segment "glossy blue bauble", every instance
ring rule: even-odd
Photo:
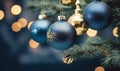
[[[49,27],[47,34],[47,39],[49,44],[54,48],[58,50],[65,50],[71,47],[76,41],[76,39],[77,35],[74,27],[66,21],[58,21],[54,23]]]
[[[30,35],[32,39],[40,43],[41,44],[46,44],[47,40],[47,38],[46,34],[49,26],[51,25],[49,21],[48,20],[40,19],[38,20],[37,20],[34,22],[32,24],[30,28]]]
[[[96,0],[94,1],[87,5],[88,6],[84,9],[83,14],[84,20],[86,24],[89,28],[91,28],[95,30],[101,30],[105,28],[111,23],[112,17],[112,11],[110,7],[106,4],[103,2],[100,1],[102,0]]]

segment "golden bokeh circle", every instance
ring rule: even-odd
[[[119,37],[118,32],[118,27],[115,27],[113,30],[113,34],[115,37]]]
[[[12,31],[17,32],[19,32],[21,30],[21,26],[19,22],[15,22],[13,23],[11,29],[12,27]]]
[[[18,21],[22,27],[22,28],[26,27],[27,23],[27,19],[23,18],[20,18]]]
[[[95,71],[105,71],[104,67],[98,66],[99,67],[95,68]]]
[[[74,5],[76,1],[77,0],[61,0],[61,3],[64,5]]]
[[[87,34],[89,37],[93,37],[97,35],[97,30],[94,30],[90,28],[87,30]]]
[[[31,25],[32,25],[33,21],[31,21],[32,22],[29,22],[27,27],[28,27],[29,30]]]
[[[40,44],[32,39],[30,39],[29,44],[30,47],[33,48],[37,48]]]
[[[13,5],[11,9],[11,13],[14,15],[19,15],[20,14],[22,10],[20,5]]]
[[[4,13],[1,9],[0,11],[0,19],[1,21],[4,17]]]

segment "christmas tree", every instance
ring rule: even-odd
[[[86,59],[97,57],[101,57],[100,62],[101,60],[101,65],[105,67],[119,67],[120,65],[120,52],[119,48],[116,47],[120,47],[120,35],[119,37],[120,33],[119,34],[120,26],[120,22],[119,24],[120,18],[120,0],[101,0],[104,2],[109,5],[112,9],[113,17],[112,22],[117,22],[116,26],[118,29],[117,28],[117,33],[118,37],[113,39],[114,38],[110,39],[103,38],[99,36],[92,37],[88,37],[83,43],[77,44],[72,47],[71,48],[64,51],[64,57],[62,58],[63,62],[67,64],[71,64],[72,62],[81,58]],[[27,4],[28,9],[35,9],[44,10],[44,11],[47,15],[48,19],[52,17],[54,14],[54,18],[59,15],[60,11],[61,10],[59,5],[54,2],[60,3],[59,2],[59,0],[55,0],[55,2],[49,1],[48,1],[45,3],[41,2],[43,6],[40,6],[39,1],[40,0],[30,0]],[[67,16],[68,17],[73,14],[75,7],[75,0],[68,0],[72,3],[70,3],[64,0],[60,0],[64,2],[60,2],[62,3],[63,14]],[[87,5],[91,2],[93,1],[91,0],[80,0],[82,11],[84,10]],[[45,8],[43,9],[42,7],[44,6]]]

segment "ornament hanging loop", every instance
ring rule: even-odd
[[[46,19],[46,15],[45,15],[44,11],[41,11],[40,15],[37,17],[40,19]]]
[[[62,6],[60,0],[59,0],[60,10],[60,16],[58,16],[58,20],[61,21],[62,21],[66,20],[66,16],[63,15],[63,11]]]
[[[42,0],[42,4],[40,3],[41,4],[41,8],[43,8],[40,13],[38,17],[38,19],[46,19],[46,16],[44,10],[43,4],[45,4],[44,0]]]
[[[79,0],[76,0],[76,4],[75,2],[76,7],[75,12],[76,14],[81,13],[80,2]]]

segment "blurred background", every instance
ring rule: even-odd
[[[98,57],[97,57],[93,59],[87,59],[85,60],[81,59],[72,63],[73,64],[68,65],[63,63],[61,59],[63,55],[63,51],[59,51],[54,49],[48,45],[44,46],[41,46],[41,45],[30,38],[29,29],[30,26],[33,21],[37,20],[39,13],[40,15],[40,11],[42,8],[40,5],[43,3],[45,10],[46,8],[45,12],[47,15],[47,19],[52,22],[56,22],[56,18],[59,14],[59,1],[57,0],[47,0],[44,2],[41,0],[0,0],[0,71],[94,71],[96,67],[100,65],[100,62]],[[82,42],[88,37],[97,35],[105,38],[112,39],[114,38],[113,33],[113,29],[116,24],[116,22],[112,22],[114,23],[105,29],[100,31],[92,30],[92,34],[88,32],[88,33],[81,35],[83,36],[78,36],[78,39],[76,44],[80,44]],[[63,8],[65,9],[64,13],[67,17],[68,19],[73,13],[75,8],[74,5],[72,6],[64,6]],[[119,67],[114,69],[107,69],[104,71],[120,71]],[[82,4],[84,5],[84,1]]]

